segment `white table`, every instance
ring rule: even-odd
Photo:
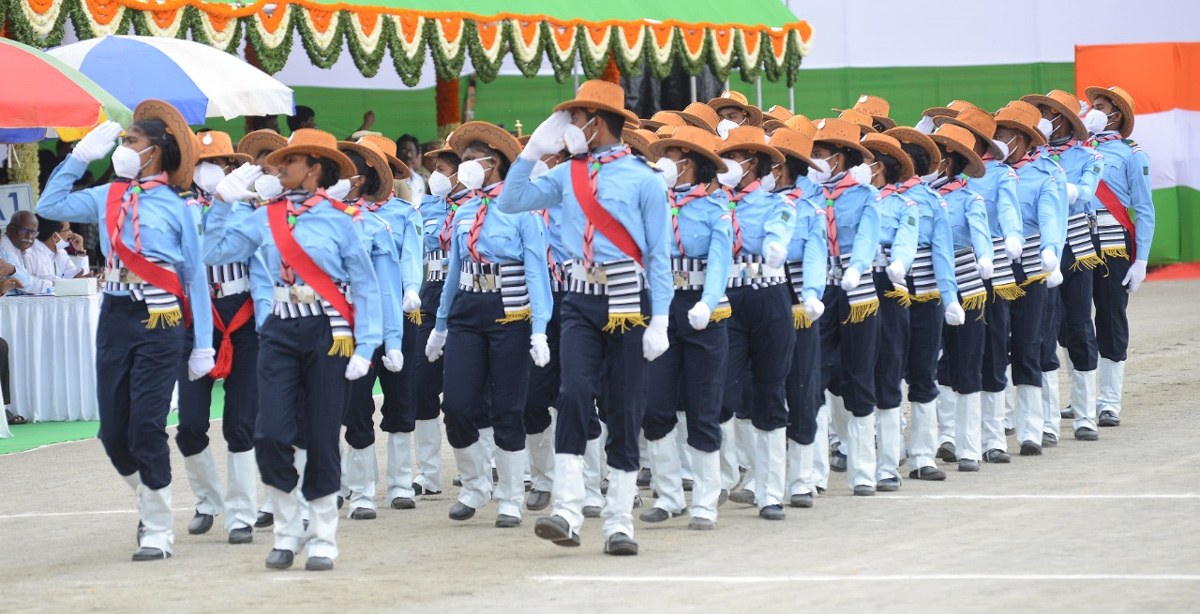
[[[11,411],[33,421],[98,420],[95,365],[96,360],[95,343],[102,293],[90,296],[56,297],[0,297],[0,334],[10,345]]]

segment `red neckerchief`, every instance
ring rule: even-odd
[[[733,257],[737,258],[740,254],[742,247],[742,238],[739,224],[736,213],[736,206],[744,197],[758,189],[761,185],[761,180],[756,179],[755,181],[749,184],[736,193],[730,193],[730,202],[729,207],[734,234]]]
[[[1113,132],[1112,134],[1106,135],[1102,137],[1098,136],[1093,139],[1091,143],[1091,147],[1096,147],[1098,144],[1120,139],[1122,138],[1119,132]]]
[[[477,196],[481,199],[481,203],[476,214],[473,222],[468,234],[467,249],[474,260],[481,263],[489,262],[481,256],[477,250],[477,245],[481,229],[488,210],[488,206],[491,201],[500,194],[500,193],[505,182],[501,181],[494,186],[491,190],[486,192],[482,190],[472,191],[471,196]]]
[[[361,198],[359,200],[358,205],[373,213],[378,211],[381,207],[395,197],[395,193],[393,190],[385,200],[378,203],[374,203]]]
[[[352,216],[353,219],[357,220],[361,218],[361,206],[349,204],[340,200],[334,199],[326,194],[322,188],[316,193],[328,199],[332,206],[340,211]],[[359,202],[364,201],[360,197]]]
[[[1012,165],[1012,169],[1019,169],[1027,163],[1037,160],[1040,156],[1040,150],[1034,148],[1030,153],[1026,153],[1018,162]]]
[[[913,176],[908,180],[903,183],[898,185],[892,184],[885,185],[880,191],[880,199],[885,198],[893,193],[902,194],[911,188],[920,183],[921,179],[917,176]]]
[[[827,223],[827,237],[830,253],[834,257],[840,257],[840,251],[834,206],[835,201],[849,188],[859,184],[848,171],[831,191],[827,186],[822,185],[823,194],[826,200],[825,214]]]
[[[342,205],[339,209],[345,211],[346,205],[328,196],[323,188],[322,188],[298,205],[290,199],[280,197],[287,202],[287,223],[289,232],[293,232],[299,216],[308,211],[323,200],[327,200],[336,207],[340,204]],[[291,267],[281,255],[281,268],[280,275],[285,284],[294,285],[297,279]]]
[[[449,204],[447,215],[442,228],[438,236],[440,249],[448,252],[450,248],[450,242],[452,234],[453,222],[457,210],[461,205],[472,197],[472,192],[468,191],[461,199],[455,200],[449,195],[443,198]]]
[[[121,235],[124,223],[127,217],[132,221],[134,232],[134,251],[141,253],[139,217],[138,213],[139,195],[148,190],[158,187],[168,185],[168,179],[166,171],[147,179],[131,181],[132,188],[123,201],[117,217],[114,236],[110,237],[111,242],[115,244],[121,241]]]
[[[682,207],[694,200],[702,197],[707,196],[707,191],[703,185],[697,185],[680,198],[674,190],[669,190],[669,196],[672,206],[671,210],[673,227],[675,236],[681,257],[686,257],[679,230],[678,217],[679,212]]]
[[[1047,151],[1053,160],[1059,161],[1061,154],[1065,152],[1066,150],[1079,143],[1078,139],[1072,138],[1063,144],[1058,146],[1053,146],[1047,145]]]
[[[597,202],[599,202],[597,181],[598,172],[603,165],[621,158],[632,153],[627,145],[622,145],[611,153],[598,159],[590,153],[587,155],[590,189]],[[596,227],[589,218],[585,224],[583,252],[585,266],[591,266],[594,261],[593,252],[593,244]]]
[[[939,195],[944,195],[964,187],[966,184],[966,180],[961,177],[949,182],[938,188]]]

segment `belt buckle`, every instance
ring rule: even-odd
[[[122,283],[133,284],[139,284],[144,283],[140,277],[133,273],[127,267],[122,267],[120,270],[120,279]]]
[[[493,291],[497,288],[496,277],[494,274],[478,274],[474,276],[474,284],[476,288],[485,291]]]
[[[292,303],[312,303],[316,302],[316,297],[315,292],[311,286],[289,286],[289,296]]]
[[[603,266],[595,265],[589,267],[587,273],[587,281],[594,284],[607,285],[608,280],[606,271]]]
[[[673,271],[673,278],[675,287],[680,288],[688,286],[690,281],[690,274],[682,271]]]
[[[747,263],[743,270],[743,277],[750,279],[754,279],[761,276],[761,265],[758,263]]]

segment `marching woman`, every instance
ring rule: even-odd
[[[649,146],[665,176],[675,176],[669,192],[674,240],[671,250],[674,288],[668,336],[670,343],[668,351],[649,365],[649,390],[643,426],[649,449],[650,465],[657,494],[656,505],[638,516],[643,522],[663,522],[685,511],[681,456],[676,440],[677,409],[682,408],[686,416],[686,431],[693,478],[689,530],[715,529],[721,488],[719,451],[721,446],[720,409],[728,346],[725,322],[731,311],[723,296],[732,256],[733,233],[726,192],[715,187],[716,173],[725,171],[725,165],[716,154],[717,138],[701,128],[689,127],[662,129],[661,139]]]
[[[353,164],[337,147],[336,137],[315,129],[297,129],[285,147],[270,154],[267,161],[278,169],[283,195],[251,213],[231,210],[222,200],[238,201],[256,179],[253,175],[230,174],[218,189],[219,197],[210,211],[205,241],[205,262],[215,265],[245,260],[261,248],[275,296],[272,313],[260,328],[259,366],[259,415],[255,430],[255,451],[266,491],[273,500],[275,544],[265,563],[270,569],[287,569],[306,542],[306,570],[329,570],[338,554],[336,499],[341,475],[338,440],[351,382],[366,375],[376,348],[382,343],[380,293],[370,257],[359,238],[351,208],[332,201],[325,190],[357,173]],[[307,459],[302,480],[293,463],[293,444],[299,440],[306,445]],[[311,525],[306,533],[300,513],[302,496],[309,504]]]
[[[1097,248],[1104,256],[1109,275],[1093,277],[1099,359],[1098,425],[1102,427],[1119,427],[1125,362],[1127,356],[1129,335],[1126,311],[1130,294],[1136,291],[1145,279],[1147,263],[1154,233],[1155,211],[1151,198],[1150,169],[1148,158],[1140,146],[1129,137],[1133,130],[1135,102],[1124,89],[1114,86],[1107,89],[1093,86],[1084,91],[1092,107],[1090,119],[1095,130],[1096,149],[1105,156],[1104,178],[1097,192]]]
[[[85,136],[49,179],[39,204],[39,213],[51,219],[101,225],[101,248],[107,258],[103,301],[97,334],[97,398],[101,422],[99,436],[113,465],[136,493],[139,516],[139,547],[132,560],[143,561],[170,558],[173,548],[169,453],[166,419],[185,344],[186,317],[193,323],[194,346],[187,360],[189,380],[199,379],[214,369],[212,307],[201,257],[199,208],[189,207],[179,191],[191,188],[197,153],[196,140],[179,112],[164,101],[148,100],[136,106],[132,123],[111,158],[117,181],[72,193],[73,184],[84,175],[88,164],[106,156],[122,128],[110,121]]]
[[[733,315],[728,325],[729,355],[724,385],[722,417],[739,416],[750,420],[754,430],[752,475],[730,499],[740,503],[757,505],[763,519],[781,520],[786,516],[782,507],[786,480],[786,428],[788,421],[785,387],[795,343],[795,335],[778,333],[792,327],[791,296],[783,266],[796,224],[797,210],[795,203],[772,191],[775,177],[771,169],[785,162],[782,153],[767,144],[764,130],[754,126],[732,127],[717,154],[725,160],[724,185],[733,186],[729,208],[734,230],[733,261],[727,292]],[[744,407],[743,389],[753,386],[754,406]]]
[[[876,404],[874,374],[879,346],[878,298],[869,272],[878,249],[880,227],[876,188],[859,181],[851,171],[874,156],[860,144],[860,130],[857,125],[838,119],[818,120],[813,149],[814,170],[810,175],[818,189],[808,199],[815,206],[820,206],[824,215],[830,262],[827,285],[823,298],[825,310],[820,326],[823,388],[831,394],[831,419],[846,447],[848,484],[856,496],[873,496],[876,489],[876,420],[873,415]]]
[[[253,433],[258,407],[257,373],[258,339],[254,321],[254,302],[250,292],[249,260],[206,268],[213,308],[214,347],[218,349],[215,367],[210,375],[193,381],[185,377],[178,378],[179,425],[176,441],[183,455],[189,483],[197,499],[195,515],[188,528],[189,534],[203,534],[211,529],[215,515],[223,511],[229,542],[233,544],[252,542],[257,498],[257,472],[253,449]],[[250,155],[234,152],[230,137],[224,132],[207,131],[197,134],[199,153],[194,179],[197,190],[195,204],[199,206],[203,224],[221,180],[240,165],[250,161]],[[223,378],[224,403],[222,430],[227,446],[227,485],[223,495],[208,437],[213,383]],[[192,345],[189,340],[185,344],[189,354]]]
[[[354,226],[370,257],[378,283],[382,312],[383,345],[376,351],[367,374],[350,385],[350,397],[343,421],[348,450],[343,458],[342,493],[348,500],[349,518],[363,520],[376,518],[375,496],[378,472],[373,416],[375,412],[373,389],[378,374],[386,401],[390,396],[394,406],[386,408],[390,414],[403,391],[397,389],[403,364],[403,317],[401,307],[404,279],[400,268],[399,249],[394,238],[395,229],[380,216],[370,211],[365,205],[369,203],[379,206],[390,199],[393,189],[393,176],[390,166],[377,146],[370,142],[352,143],[342,141],[336,146],[354,165],[355,173],[351,178],[339,180],[329,191],[334,206],[353,216]],[[390,377],[381,373],[378,366],[389,372]],[[411,466],[411,460],[406,455],[405,462]],[[411,489],[411,480],[404,487]]]
[[[550,353],[545,332],[552,308],[543,220],[535,214],[508,214],[491,208],[504,186],[504,177],[522,149],[516,139],[497,126],[483,122],[469,122],[454,131],[447,141],[462,160],[458,178],[473,194],[456,213],[448,260],[448,271],[435,326],[425,349],[430,362],[445,353],[448,370],[443,402],[447,437],[453,449],[462,482],[458,500],[448,514],[452,520],[466,521],[493,496],[498,502],[497,528],[520,526],[525,466],[525,438],[524,415],[531,364],[546,365]],[[479,413],[487,411],[485,392],[491,388],[490,421],[495,435],[497,480],[494,493],[488,456],[480,438]]]

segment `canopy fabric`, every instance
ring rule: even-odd
[[[794,81],[801,61],[811,48],[812,30],[806,22],[793,20],[791,13],[776,0],[745,0],[724,4],[715,0],[664,0],[639,5],[637,0],[605,1],[591,6],[559,0],[534,0],[521,4],[522,15],[496,11],[505,8],[501,1],[373,0],[377,5],[326,4],[308,0],[260,1],[248,6],[192,0],[111,0],[102,4],[79,0],[13,0],[0,4],[15,40],[47,48],[61,44],[67,21],[71,21],[80,40],[112,34],[135,33],[141,35],[190,39],[237,54],[245,42],[247,55],[269,73],[277,72],[286,61],[296,32],[312,64],[329,69],[345,49],[349,52],[358,71],[368,78],[378,73],[387,58],[406,85],[418,83],[426,57],[432,57],[439,78],[457,78],[468,56],[478,78],[487,83],[496,77],[502,61],[509,56],[528,77],[549,63],[560,82],[568,79],[577,60],[587,78],[599,77],[612,58],[625,75],[641,74],[646,67],[656,78],[667,75],[677,60],[689,74],[697,74],[707,65],[723,80],[736,69],[744,80]],[[666,19],[669,15],[686,16],[690,21]],[[536,13],[527,9],[545,9],[548,13]],[[471,12],[446,11],[457,7]]]

